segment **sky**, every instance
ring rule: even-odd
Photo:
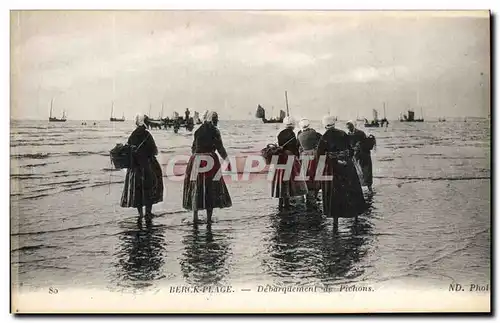
[[[262,105],[270,116],[285,108],[284,91],[288,92],[288,101],[291,115],[316,120],[329,113],[344,120],[359,117],[371,118],[373,108],[383,117],[385,107],[387,118],[395,119],[408,109],[414,109],[418,118],[422,112],[425,118],[474,116],[487,117],[490,110],[490,28],[489,13],[474,11],[439,12],[343,11],[11,11],[11,119],[47,119],[52,98],[54,115],[59,117],[65,109],[68,119],[81,120],[108,119],[113,101],[115,116],[131,119],[137,112],[159,116],[163,104],[165,117],[176,111],[182,114],[186,107],[193,111],[216,110],[221,119],[254,119],[257,106]]]

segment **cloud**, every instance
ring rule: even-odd
[[[117,108],[134,113],[138,106],[148,106],[165,100],[168,106],[219,107],[224,100],[239,108],[233,113],[234,117],[242,116],[257,103],[277,106],[282,103],[282,93],[286,88],[289,92],[291,105],[314,107],[324,112],[327,106],[363,106],[372,101],[393,97],[402,104],[413,99],[416,87],[430,104],[439,96],[441,106],[458,99],[456,95],[445,93],[443,89],[472,89],[466,100],[469,107],[478,94],[473,85],[478,82],[473,77],[489,70],[489,23],[482,12],[479,19],[469,12],[423,14],[414,12],[284,12],[181,12],[135,12],[131,11],[109,12],[55,12],[23,12],[21,19],[12,21],[12,101],[18,115],[37,115],[45,119],[45,111],[35,111],[38,102],[50,102],[51,96],[58,96],[58,104],[71,106],[72,118],[100,117],[101,110],[113,99]]]
[[[351,70],[345,73],[333,75],[330,79],[330,83],[339,83],[350,82],[365,83],[379,81],[396,81],[406,77],[409,73],[409,69],[404,66],[378,67],[378,68],[371,66],[365,67],[358,67]]]

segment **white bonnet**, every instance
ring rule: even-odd
[[[286,116],[283,120],[283,124],[287,127],[294,127],[295,125],[295,121],[293,117],[291,116]]]
[[[135,123],[139,128],[139,126],[143,126],[144,125],[145,115],[141,113],[137,113],[135,117]]]
[[[330,128],[334,126],[336,121],[336,118],[333,116],[327,115],[329,116],[324,116],[322,120],[322,123],[326,129]]]
[[[307,129],[310,125],[310,121],[306,118],[302,118],[299,122],[299,126],[302,130]]]

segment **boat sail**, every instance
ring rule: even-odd
[[[122,118],[117,118],[113,117],[114,103],[112,100],[111,112],[110,119],[111,122],[121,122],[125,121],[124,115],[123,113]]]
[[[64,109],[63,112],[62,118],[53,117],[52,113],[53,109],[53,99],[52,97],[51,102],[50,109],[49,122],[66,122],[66,117]]]
[[[400,122],[423,122],[424,120],[423,115],[423,111],[421,107],[421,118],[419,119],[415,119],[415,114],[413,110],[409,109],[408,109],[407,113],[408,113],[407,115],[403,115],[401,119],[400,117]]]

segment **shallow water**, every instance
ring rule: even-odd
[[[108,152],[117,143],[124,142],[133,129],[133,122],[115,123],[100,121],[82,126],[80,121],[54,125],[44,121],[11,121],[11,263],[14,271],[13,284],[24,290],[83,287],[125,291],[162,289],[175,284],[274,284],[331,285],[353,282],[380,286],[409,285],[447,289],[451,282],[485,284],[490,282],[490,120],[474,120],[469,122],[421,123],[391,123],[388,128],[366,129],[377,137],[377,146],[372,155],[374,166],[374,195],[368,197],[371,207],[357,219],[340,219],[339,232],[334,235],[331,221],[312,211],[306,211],[299,202],[294,211],[279,213],[276,199],[270,198],[270,187],[265,174],[256,174],[251,181],[227,181],[234,207],[215,211],[215,221],[209,229],[204,225],[192,226],[190,213],[181,208],[182,182],[165,179],[165,201],[154,206],[155,217],[151,223],[138,224],[135,210],[118,207],[125,173],[112,169]],[[226,150],[240,161],[272,142],[279,126],[252,121],[221,121],[220,127]],[[164,166],[175,154],[189,155],[193,134],[181,130],[179,134],[163,130],[152,130],[160,152],[159,160]],[[318,121],[311,126],[321,129]]]

